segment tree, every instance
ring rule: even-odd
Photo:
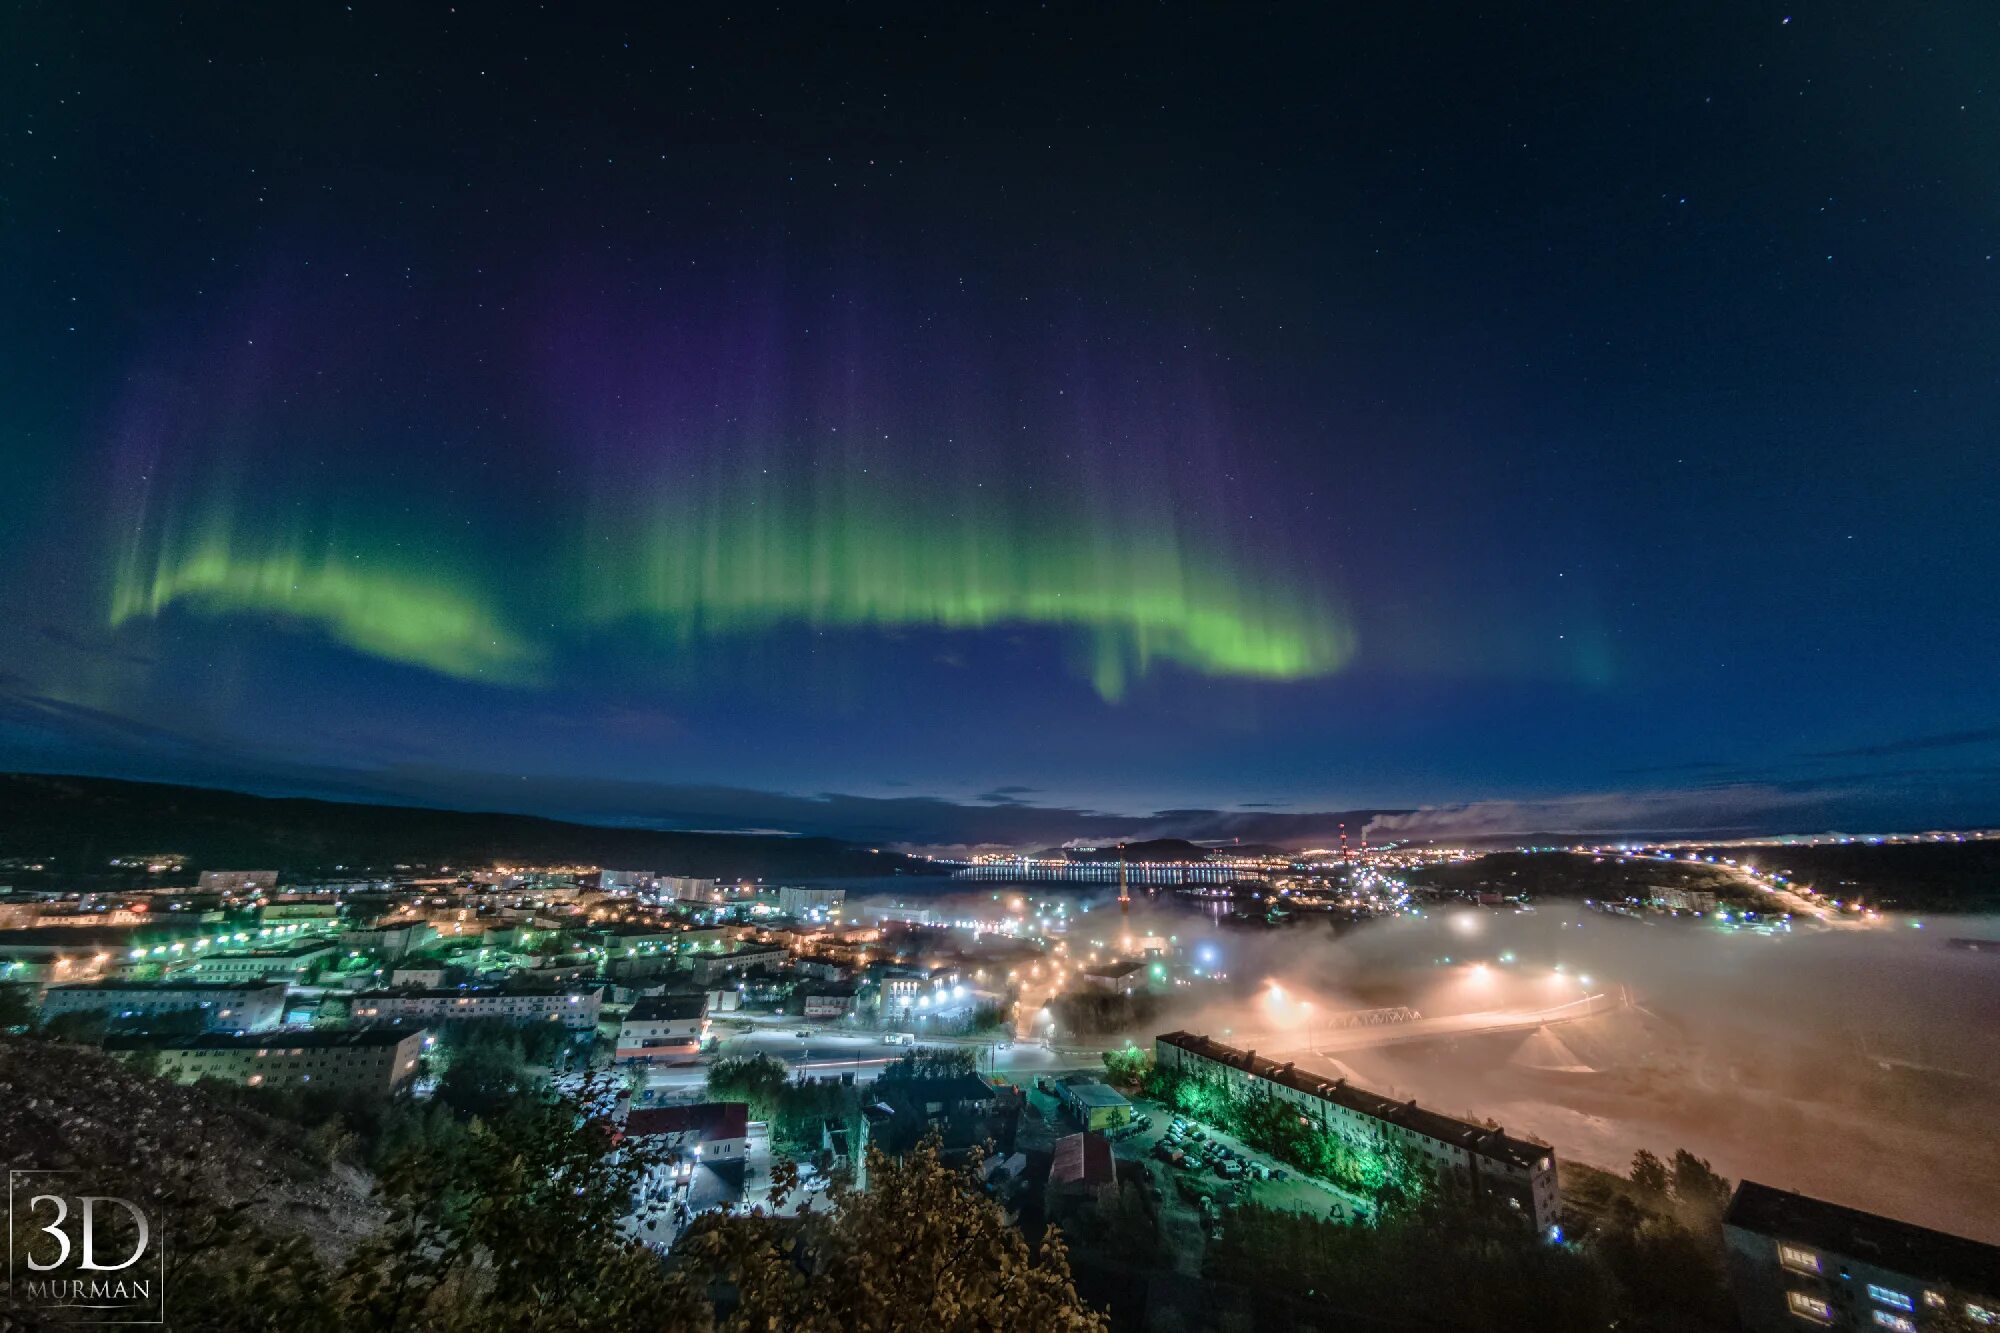
[[[0,986],[0,1032],[32,1027],[38,1018],[34,987],[26,985],[8,984]]]
[[[785,1063],[762,1053],[748,1056],[718,1058],[709,1063],[706,1085],[708,1096],[713,1100],[744,1102],[749,1106],[749,1119],[768,1122],[778,1114],[784,1090],[792,1079]]]
[[[1668,1169],[1657,1155],[1646,1149],[1639,1149],[1633,1156],[1629,1178],[1638,1194],[1645,1200],[1657,1204],[1666,1200],[1670,1182]]]
[[[436,1096],[455,1111],[467,1115],[490,1114],[524,1095],[533,1085],[517,1046],[500,1040],[480,1040],[451,1049],[447,1066],[439,1082]]]
[[[884,1068],[878,1079],[890,1083],[928,1078],[939,1078],[975,1074],[977,1069],[977,1052],[969,1047],[947,1046],[941,1047],[917,1046]]]
[[[378,1190],[388,1221],[337,1268],[324,1263],[301,1241],[262,1238],[232,1214],[191,1233],[204,1239],[195,1280],[168,1283],[175,1326],[247,1333],[469,1333],[475,1330],[555,1330],[559,1333],[634,1333],[701,1326],[705,1315],[691,1288],[673,1279],[655,1254],[627,1237],[624,1227],[643,1180],[660,1159],[645,1143],[619,1141],[611,1121],[589,1109],[604,1104],[606,1087],[587,1084],[576,1100],[524,1095],[470,1126],[463,1138],[419,1141],[384,1167]]]
[[[1681,1215],[1690,1225],[1711,1230],[1719,1228],[1733,1192],[1732,1183],[1714,1171],[1707,1160],[1698,1158],[1683,1147],[1675,1151],[1671,1161],[1670,1195]]]
[[[101,1045],[108,1026],[108,1015],[100,1011],[76,1011],[56,1014],[41,1026],[41,1034],[50,1038],[82,1045]]]
[[[782,1329],[819,1333],[853,1330],[1102,1330],[1106,1322],[1076,1296],[1060,1234],[1051,1228],[1037,1257],[998,1206],[979,1192],[976,1168],[951,1169],[941,1159],[939,1142],[932,1136],[898,1162],[869,1146],[867,1193],[841,1188],[834,1214],[786,1218],[757,1209],[748,1216],[706,1215],[690,1227],[673,1250],[683,1280],[723,1297],[718,1324],[723,1330]],[[774,1206],[780,1207],[796,1176],[773,1169]]]
[[[1255,1206],[1237,1209],[1224,1219],[1222,1238],[1207,1248],[1203,1273],[1214,1280],[1311,1300],[1319,1310],[1356,1319],[1327,1318],[1325,1327],[1376,1326],[1472,1330],[1601,1330],[1611,1325],[1613,1288],[1587,1257],[1541,1240],[1509,1209],[1463,1195],[1437,1191],[1405,1212],[1369,1226],[1350,1226]]]
[[[1124,1048],[1104,1052],[1102,1058],[1111,1081],[1127,1087],[1143,1085],[1154,1068],[1154,1058],[1152,1052],[1128,1043]]]

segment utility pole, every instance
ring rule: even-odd
[[[1128,948],[1130,935],[1129,912],[1130,902],[1125,843],[1121,841],[1118,845],[1119,859],[1118,866],[1119,902],[1121,910],[1121,927]]]

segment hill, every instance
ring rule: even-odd
[[[928,862],[825,838],[788,838],[583,825],[511,813],[472,812],[288,798],[269,798],[212,789],[72,776],[0,774],[0,860],[39,865],[67,875],[102,874],[113,857],[179,853],[191,868],[274,868],[293,876],[352,874],[398,866],[517,864],[594,864],[702,876],[766,878],[937,873]],[[28,883],[21,870],[0,870],[0,882]]]
[[[323,1253],[341,1253],[381,1223],[368,1178],[352,1168],[328,1165],[305,1131],[217,1098],[198,1087],[186,1087],[143,1073],[91,1047],[0,1034],[0,1158],[0,1168],[73,1171],[114,1195],[142,1199],[158,1215],[191,1194],[224,1206],[241,1203],[261,1225],[284,1234],[301,1234]]]
[[[1708,851],[1786,874],[1794,883],[1814,887],[1830,898],[1858,898],[1883,909],[1911,912],[1990,912],[2000,909],[2000,839],[1957,842],[1745,846],[1741,844],[1716,845]],[[1506,851],[1412,872],[1412,882],[1446,891],[1516,893],[1567,899],[1645,897],[1648,890],[1666,887],[1715,891],[1722,900],[1754,905],[1759,900],[1741,876],[1720,865],[1551,851],[1534,852]]]
[[[1711,850],[1784,874],[1831,897],[1855,897],[1889,910],[1936,912],[1991,912],[2000,909],[2000,839],[1969,839],[1965,841],[1795,844],[1766,847],[1721,846]]]
[[[1581,900],[1647,897],[1650,891],[1668,887],[1716,892],[1723,900],[1752,902],[1753,896],[1741,878],[1721,868],[1701,863],[1673,863],[1642,859],[1628,860],[1565,852],[1506,852],[1491,852],[1466,861],[1426,867],[1410,873],[1411,882],[1446,891],[1468,893],[1481,892]]]

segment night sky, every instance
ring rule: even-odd
[[[1434,806],[1380,831],[1881,828],[2000,821],[2000,375],[2000,14],[1989,5],[1373,6],[832,7],[506,7],[405,3],[15,7],[0,55],[0,766],[938,844],[1156,831],[1314,839],[1333,810]]]

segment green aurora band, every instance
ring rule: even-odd
[[[208,616],[265,615],[310,626],[358,652],[462,679],[513,685],[541,683],[551,652],[511,626],[535,622],[579,633],[637,625],[680,645],[795,625],[831,629],[1046,627],[1071,635],[1095,690],[1114,702],[1158,661],[1219,677],[1294,680],[1330,674],[1352,656],[1351,633],[1332,608],[1249,577],[1218,553],[1182,539],[1171,524],[1035,518],[972,506],[922,519],[923,507],[845,493],[832,503],[737,491],[730,503],[601,509],[586,522],[570,597],[551,607],[526,590],[511,617],[462,573],[469,551],[424,560],[411,552],[436,540],[405,543],[370,528],[367,540],[265,532],[246,538],[220,509],[177,542],[171,532],[129,547],[113,578],[110,625],[158,617],[170,607]],[[533,580],[522,587],[561,588],[560,581]]]
[[[1352,657],[1352,637],[1343,615],[1246,576],[1218,551],[1183,540],[1169,521],[1142,523],[1089,514],[1032,516],[977,502],[932,507],[884,498],[882,489],[849,487],[799,500],[768,490],[730,504],[666,504],[624,523],[601,524],[592,549],[618,554],[585,566],[583,609],[599,623],[638,619],[684,639],[757,631],[789,622],[815,627],[976,629],[1022,625],[1070,631],[1084,647],[1088,676],[1102,697],[1115,701],[1158,660],[1211,675],[1289,681],[1331,674]]]
[[[297,543],[250,549],[216,533],[175,552],[163,552],[146,572],[129,560],[115,577],[109,622],[114,628],[138,617],[154,618],[174,604],[207,615],[263,613],[309,624],[359,652],[458,678],[527,685],[538,679],[539,651],[515,635],[482,600],[435,575],[325,548],[312,553]]]

